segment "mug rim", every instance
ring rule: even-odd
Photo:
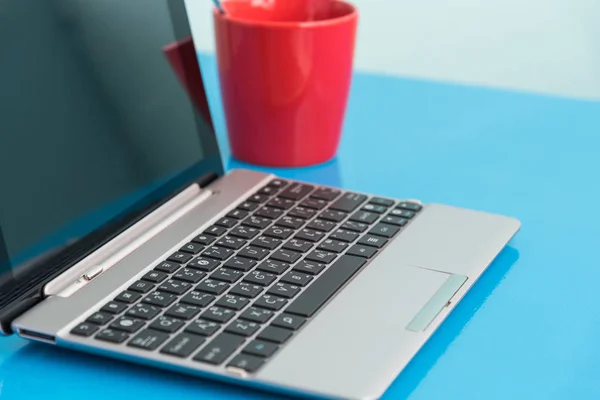
[[[341,24],[356,19],[358,15],[358,11],[356,6],[344,0],[332,0],[341,3],[349,7],[350,11],[348,13],[338,17],[314,21],[274,21],[256,20],[235,18],[221,12],[215,7],[213,7],[213,13],[214,17],[232,24],[242,25],[250,27],[277,28],[303,28],[324,27]]]

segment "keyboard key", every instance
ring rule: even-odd
[[[246,218],[249,214],[249,212],[241,209],[236,209],[234,210],[233,210],[227,214],[227,217],[239,220]]]
[[[134,333],[143,327],[145,323],[141,320],[133,318],[127,317],[121,317],[112,323],[109,327],[112,329],[124,331],[128,333]]]
[[[264,295],[256,301],[255,300],[254,306],[271,310],[276,311],[280,310],[282,308],[287,304],[287,300],[276,296],[270,295]]]
[[[217,237],[216,236],[204,233],[192,239],[193,242],[198,243],[202,245],[209,245],[215,241]]]
[[[200,256],[191,261],[187,266],[189,268],[197,269],[201,271],[210,272],[217,268],[221,263],[220,261],[210,258]]]
[[[303,260],[294,267],[294,270],[297,271],[313,275],[318,275],[325,267],[325,265],[323,264],[311,261]]]
[[[296,208],[289,212],[288,215],[294,217],[302,219],[311,219],[318,212],[315,210],[310,208],[300,207],[296,207]]]
[[[161,349],[161,353],[183,358],[187,357],[205,342],[207,340],[203,337],[199,336],[188,333],[181,333],[174,338]]]
[[[288,182],[284,180],[280,179],[273,179],[269,184],[269,186],[272,186],[280,189],[286,186],[287,186]]]
[[[249,283],[241,282],[231,289],[230,294],[242,296],[249,298],[254,298],[262,292],[263,288],[262,286],[250,284]]]
[[[338,229],[333,233],[329,236],[330,238],[349,243],[354,241],[358,238],[359,234],[358,233],[342,229]]]
[[[287,216],[283,216],[285,217],[280,218],[276,223],[277,226],[290,228],[293,229],[298,229],[304,225],[305,221],[305,220],[298,218]]]
[[[259,229],[241,225],[239,225],[230,231],[230,235],[233,236],[249,240],[255,237],[260,232]]]
[[[150,271],[144,275],[141,279],[150,282],[155,283],[159,283],[166,279],[168,276],[168,274],[164,272],[158,271]]]
[[[289,299],[294,297],[300,291],[300,287],[291,284],[279,282],[270,288],[267,293],[279,296],[285,298]]]
[[[192,255],[188,254],[189,253],[179,252],[180,251],[173,253],[167,260],[179,263],[185,263],[191,260],[192,259]]]
[[[158,307],[152,305],[146,304],[135,304],[131,309],[127,311],[126,315],[144,320],[148,320],[152,319],[158,315],[162,310]]]
[[[151,351],[155,350],[163,343],[169,338],[169,335],[163,332],[158,331],[149,329],[145,329],[137,335],[127,344],[128,346],[145,350]]]
[[[129,334],[125,332],[111,329],[105,329],[95,336],[95,339],[112,343],[119,344],[123,342],[129,338]]]
[[[232,309],[238,311],[244,308],[248,304],[249,300],[244,297],[236,295],[231,295],[229,294],[219,299],[215,305],[218,306]]]
[[[379,205],[386,207],[390,207],[394,205],[394,201],[393,200],[377,197],[373,197],[369,202],[369,203]]]
[[[323,232],[316,230],[304,228],[295,237],[295,238],[311,242],[317,242],[321,240],[324,236],[325,235]]]
[[[257,261],[248,258],[235,256],[227,261],[223,266],[226,267],[246,272],[252,269],[257,263]]]
[[[85,323],[81,323],[71,330],[70,333],[76,335],[85,337],[89,337],[97,331],[98,331],[99,327],[97,324],[90,322],[83,322]]]
[[[296,182],[289,186],[283,191],[279,195],[279,197],[285,198],[296,201],[301,199],[308,195],[314,188],[314,186],[304,184]]]
[[[323,241],[318,248],[318,249],[336,253],[340,253],[344,251],[348,246],[349,245],[345,242],[340,241],[336,240],[328,239],[324,241]]]
[[[173,277],[175,279],[191,283],[197,283],[207,274],[196,269],[188,268],[183,268],[176,273]]]
[[[247,199],[247,201],[257,203],[262,203],[268,200],[270,196],[268,195],[258,193],[254,195]]]
[[[110,314],[102,312],[96,312],[85,321],[90,322],[99,325],[104,325],[109,322],[114,318],[114,316]]]
[[[212,302],[215,298],[215,296],[204,293],[197,291],[192,291],[182,298],[181,301],[182,303],[194,305],[200,307],[205,307]]]
[[[214,246],[212,246],[202,253],[204,255],[202,256],[213,258],[222,261],[224,261],[230,257],[234,252],[233,250],[222,247]]]
[[[204,246],[197,243],[191,242],[182,247],[179,251],[189,253],[195,255],[197,254],[204,249]]]
[[[237,354],[227,365],[227,367],[230,367],[244,370],[248,373],[251,373],[255,372],[265,363],[264,358],[248,354]]]
[[[216,306],[212,306],[202,314],[202,318],[208,320],[215,321],[213,322],[223,323],[227,322],[235,315],[235,311],[221,307]]]
[[[307,226],[307,228],[316,230],[324,232],[328,232],[332,230],[336,225],[334,222],[318,219],[311,221]]]
[[[368,224],[360,222],[351,221],[347,221],[340,227],[343,229],[355,232],[361,233],[365,231],[369,226]]]
[[[215,245],[230,249],[237,250],[243,247],[247,242],[246,240],[238,238],[231,236],[223,236]]]
[[[179,319],[162,316],[153,322],[149,327],[149,328],[169,333],[175,333],[185,325],[185,322]]]
[[[359,207],[363,203],[367,200],[367,196],[362,194],[346,193],[340,198],[331,205],[330,209],[341,211],[348,213],[353,211]]]
[[[267,204],[268,206],[281,209],[286,210],[292,207],[292,206],[296,203],[292,200],[277,197],[275,198],[270,200]]]
[[[286,313],[294,314],[304,317],[311,317],[341,288],[351,277],[355,275],[366,262],[363,258],[343,255],[333,264],[317,279],[300,294],[291,304],[286,310]]]
[[[387,211],[387,207],[382,206],[369,203],[370,204],[367,204],[360,209],[363,211],[372,212],[374,213],[381,214]]]
[[[269,357],[277,351],[279,347],[275,344],[259,340],[254,340],[243,349],[242,352],[247,354],[251,354],[260,357]]]
[[[196,290],[209,293],[209,294],[218,295],[225,291],[229,288],[229,284],[209,279],[206,279],[197,286]]]
[[[168,274],[172,273],[178,270],[181,266],[180,264],[168,261],[165,261],[155,267],[155,270],[158,271],[164,272]]]
[[[297,330],[306,322],[305,318],[297,316],[290,314],[283,313],[278,316],[272,321],[271,325],[287,329],[293,330]]]
[[[220,236],[226,233],[227,231],[227,229],[223,227],[215,225],[212,226],[206,230],[205,230],[204,234],[209,234],[215,236]]]
[[[376,221],[379,217],[379,215],[378,214],[365,211],[358,211],[352,215],[349,219],[350,221],[361,222],[367,224],[371,224]]]
[[[265,206],[258,210],[255,214],[257,216],[266,218],[271,219],[276,219],[282,216],[284,212],[282,209],[269,207]]]
[[[336,258],[337,254],[327,251],[320,250],[316,250],[312,252],[306,257],[306,260],[311,261],[315,261],[319,263],[323,263],[326,264],[330,263]]]
[[[238,206],[239,209],[247,211],[251,211],[255,210],[259,206],[256,202],[252,202],[246,201]]]
[[[215,332],[219,330],[220,326],[218,323],[213,322],[201,319],[192,322],[184,331],[204,336],[212,336]]]
[[[219,365],[223,363],[237,348],[241,346],[245,339],[242,337],[237,335],[226,333],[222,333],[205,346],[193,359],[196,361],[208,363],[214,365]]]
[[[261,325],[254,322],[247,321],[243,320],[236,320],[228,326],[225,330],[227,332],[247,337],[252,335],[259,330]]]
[[[251,271],[244,279],[244,281],[253,284],[264,286],[268,286],[276,279],[276,275],[260,271]]]
[[[393,216],[400,217],[408,219],[414,217],[415,213],[412,211],[410,211],[402,209],[394,209],[393,211],[392,209],[388,215]]]
[[[215,221],[215,225],[220,226],[226,228],[230,228],[234,227],[237,223],[238,221],[232,218],[228,218],[227,217],[219,219],[216,223]]]
[[[240,316],[240,318],[260,323],[266,323],[269,319],[273,317],[274,313],[273,311],[261,308],[254,307],[250,307],[243,312]]]
[[[266,260],[257,267],[257,270],[263,271],[279,275],[289,269],[290,266],[291,265],[285,262],[274,260]]]
[[[264,235],[274,237],[280,239],[286,239],[294,233],[294,230],[288,228],[277,226],[273,226],[264,231]]]
[[[422,208],[423,207],[419,204],[410,202],[400,202],[397,206],[397,208],[404,209],[410,211],[417,212],[421,210]]]
[[[263,229],[270,225],[271,224],[271,220],[266,218],[253,216],[250,216],[243,221],[243,225],[251,227],[258,229]]]
[[[210,277],[211,279],[230,283],[234,283],[240,279],[244,275],[242,271],[226,268],[218,268]]]
[[[371,235],[364,235],[358,242],[359,244],[363,244],[368,246],[372,246],[377,248],[381,248],[382,247],[387,243],[387,239],[386,239],[382,237]]]
[[[280,190],[277,188],[268,186],[263,188],[257,193],[266,195],[268,196],[271,196],[278,192]]]
[[[166,292],[154,291],[145,298],[142,303],[144,303],[157,306],[163,308],[168,306],[172,304],[177,298],[177,296]]]
[[[389,215],[384,217],[381,221],[381,222],[398,226],[403,226],[407,224],[408,223],[407,219],[395,216],[394,216]]]
[[[238,252],[238,256],[240,256],[260,261],[261,260],[265,258],[269,253],[269,251],[265,249],[253,246],[248,246]]]
[[[329,201],[331,201],[338,197],[341,193],[341,191],[336,189],[323,187],[325,188],[318,188],[315,192],[311,194],[311,198],[315,198],[324,200]]]
[[[311,198],[310,198],[303,200],[300,204],[300,206],[313,209],[320,210],[324,208],[328,205],[328,202],[324,200]]]
[[[387,238],[391,238],[401,229],[396,226],[382,223],[379,223],[373,227],[369,232],[371,234],[381,236]]]
[[[254,246],[264,248],[269,250],[273,250],[279,246],[282,242],[283,241],[279,239],[266,236],[260,236],[251,243]]]
[[[341,211],[329,210],[324,210],[319,216],[320,219],[327,220],[335,222],[340,222],[345,219],[348,215],[347,213]]]
[[[258,339],[260,339],[276,343],[281,344],[285,343],[292,335],[292,331],[282,328],[269,326],[265,329],[258,335]]]
[[[274,260],[282,261],[291,264],[295,263],[295,262],[301,258],[302,254],[291,250],[285,249],[282,248],[274,253],[271,257]]]
[[[304,274],[293,270],[289,272],[280,279],[280,282],[284,282],[289,283],[293,285],[304,286],[308,284],[313,278],[311,275]]]
[[[128,304],[131,304],[138,300],[142,295],[139,293],[128,291],[124,291],[113,300],[121,302]]]
[[[131,285],[128,289],[128,290],[137,292],[142,293],[147,293],[153,289],[154,288],[154,284],[147,282],[141,281],[137,281],[137,282]]]
[[[165,312],[165,316],[183,320],[188,320],[194,318],[201,310],[201,308],[197,306],[188,304],[179,303],[179,304],[173,306]]]
[[[376,254],[377,253],[377,249],[373,247],[361,245],[354,245],[348,250],[347,254],[361,257],[370,258]]]
[[[124,311],[127,307],[127,305],[123,303],[119,302],[113,302],[110,302],[103,307],[102,307],[100,311],[107,313],[114,314],[118,314]]]
[[[192,288],[192,286],[190,283],[179,280],[171,279],[161,284],[158,288],[161,291],[178,295],[182,295]]]
[[[313,247],[313,243],[309,241],[307,241],[300,239],[294,238],[285,243],[283,247],[285,249],[292,250],[294,251],[303,253],[308,251],[309,250]]]

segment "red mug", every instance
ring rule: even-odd
[[[289,8],[281,10],[279,14],[272,10],[250,7],[248,2],[229,1],[227,13],[214,12],[216,50],[223,103],[232,155],[239,160],[258,165],[280,167],[294,167],[314,165],[329,161],[335,156],[340,140],[351,82],[358,14],[355,7],[343,1],[328,1],[326,9],[320,8],[317,14],[311,16],[301,15]]]

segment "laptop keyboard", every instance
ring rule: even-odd
[[[421,205],[411,202],[402,202],[300,183],[275,179],[153,269],[71,331],[71,333],[101,341],[159,353],[178,358],[190,358],[197,362],[238,368],[249,373],[255,372],[304,326],[361,268],[421,210]]]

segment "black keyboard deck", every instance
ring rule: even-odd
[[[75,335],[160,353],[179,358],[191,358],[197,362],[235,367],[252,373],[258,370],[268,359],[318,312],[321,307],[421,210],[421,205],[410,202],[401,202],[359,194],[275,179],[153,269],[71,331]]]

